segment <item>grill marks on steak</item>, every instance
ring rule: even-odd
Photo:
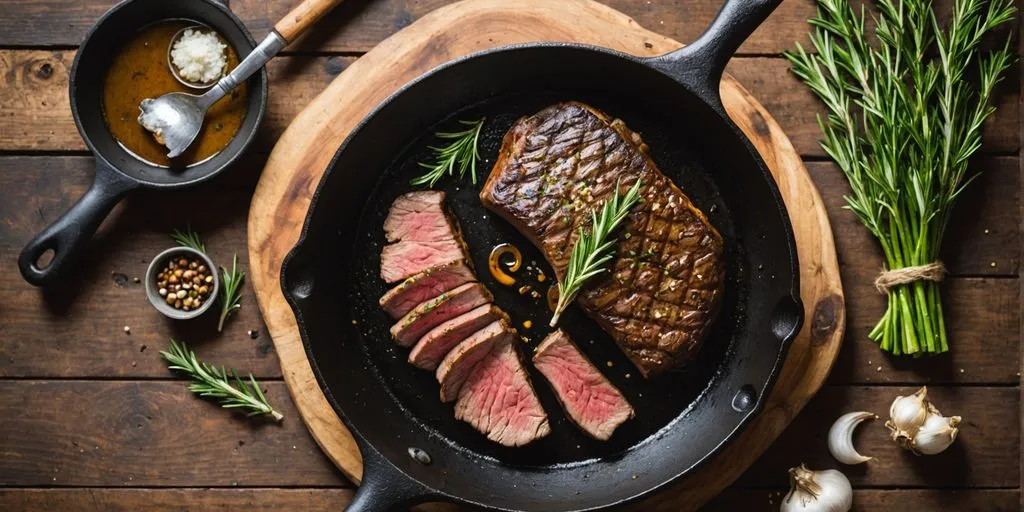
[[[391,328],[391,333],[399,345],[407,347],[413,345],[428,331],[444,322],[480,306],[489,303],[493,298],[491,294],[482,284],[474,282],[461,285],[434,298],[420,304],[404,316],[395,324]]]
[[[506,446],[521,446],[546,435],[550,430],[546,416],[523,368],[515,347],[517,334],[509,325],[508,315],[491,303],[493,297],[472,272],[457,225],[445,212],[443,192],[421,191],[402,195],[394,201],[384,226],[386,238],[391,244],[384,247],[381,256],[381,276],[386,282],[404,281],[380,298],[381,307],[393,318],[401,318],[390,329],[397,343],[403,346],[416,345],[410,353],[409,362],[418,367],[436,371],[442,401],[456,401],[456,417],[470,423],[489,438]],[[469,383],[473,392],[462,392]]]
[[[552,333],[537,347],[533,356],[534,365],[548,381],[570,419],[593,438],[604,441],[610,438],[618,426],[633,416],[634,410],[624,397],[581,352],[564,331],[560,329]]]
[[[559,278],[563,276],[579,229],[590,229],[591,213],[611,197],[617,183],[622,193],[640,178],[642,202],[636,205],[620,230],[610,271],[593,278],[578,295],[579,306],[609,334],[647,378],[677,367],[695,356],[717,312],[723,291],[725,272],[723,238],[677,186],[656,168],[639,136],[618,120],[580,102],[559,103],[518,121],[506,135],[496,162],[480,195],[485,206],[505,218],[542,250]]]
[[[396,287],[388,291],[379,301],[382,308],[395,319],[404,315],[420,304],[445,292],[463,284],[476,281],[476,277],[465,261],[461,259],[429,268],[420,273],[408,278]]]
[[[550,434],[550,427],[547,416],[531,384],[515,347],[515,335],[509,335],[496,340],[488,353],[474,367],[460,388],[455,406],[455,415],[457,419],[468,422],[491,440],[506,446],[521,446]]]
[[[388,283],[396,282],[438,266],[467,259],[464,247],[458,227],[444,209],[445,193],[433,191],[421,191],[404,194],[394,201],[384,224],[385,236],[389,244],[383,248],[381,256],[381,277]]]

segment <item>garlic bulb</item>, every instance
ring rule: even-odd
[[[950,446],[957,436],[958,430],[957,426],[961,420],[960,416],[943,417],[940,411],[928,400],[926,387],[923,387],[911,396],[898,396],[893,402],[890,409],[890,420],[885,424],[891,431],[890,438],[901,447],[920,455],[933,455],[941,452]]]
[[[944,417],[939,414],[933,414],[928,417],[913,440],[911,448],[915,453],[926,455],[933,455],[942,452],[952,444],[958,433],[957,425],[962,421],[960,416]]]
[[[894,440],[897,434],[903,437],[912,438],[923,423],[927,417],[928,412],[927,391],[926,387],[923,387],[911,396],[897,396],[892,403],[890,409],[890,421],[885,424],[893,431]]]
[[[845,512],[850,510],[853,501],[852,488],[848,479],[840,472],[836,470],[812,471],[803,464],[789,470],[791,487],[780,506],[780,512]]]
[[[852,412],[840,416],[833,424],[828,433],[828,448],[833,457],[841,463],[850,465],[863,463],[873,459],[871,457],[863,456],[857,452],[852,443],[852,435],[857,426],[866,419],[877,419],[877,415],[869,412]]]

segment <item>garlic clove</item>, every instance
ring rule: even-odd
[[[961,416],[944,417],[939,414],[931,414],[926,420],[912,441],[910,449],[916,454],[923,455],[932,455],[940,453],[948,448],[956,439],[958,432],[958,425],[961,421]]]
[[[848,479],[840,472],[836,470],[812,471],[803,464],[789,470],[791,488],[780,505],[780,512],[846,512],[850,510],[853,500],[852,487]]]
[[[930,411],[935,409],[927,400],[927,388],[923,387],[912,395],[904,396],[897,396],[892,403],[890,409],[890,420],[884,425],[891,430],[891,439],[904,448],[908,448],[912,440],[927,418]]]
[[[863,463],[873,459],[873,457],[864,456],[857,452],[852,441],[853,432],[860,423],[867,419],[875,419],[879,417],[873,413],[860,411],[848,413],[841,416],[835,421],[829,431],[828,438],[828,448],[833,457],[841,463],[850,465]]]
[[[885,424],[891,431],[891,437],[900,447],[920,455],[932,455],[942,452],[953,443],[958,433],[957,427],[961,420],[960,416],[946,417],[927,399],[927,389],[923,387],[911,396],[899,396],[894,400],[890,409],[890,420]]]

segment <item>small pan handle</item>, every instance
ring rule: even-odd
[[[363,477],[359,487],[345,512],[390,512],[407,511],[411,506],[439,498],[438,496],[404,474],[368,443],[357,437],[363,461]]]
[[[783,0],[727,0],[712,23],[698,39],[683,48],[651,60],[653,65],[689,87],[703,99],[720,110],[719,84],[726,65],[738,48]]]
[[[76,258],[114,206],[127,192],[136,187],[137,183],[122,175],[102,160],[97,159],[94,181],[88,191],[60,218],[32,239],[20,254],[18,262],[20,270],[25,280],[37,287],[52,283],[72,266]],[[40,266],[39,259],[50,249],[54,253],[48,264]]]

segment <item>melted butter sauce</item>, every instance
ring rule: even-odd
[[[167,157],[167,148],[155,140],[152,135],[138,123],[139,105],[144,98],[153,98],[172,92],[200,93],[204,91],[186,87],[175,79],[169,68],[167,60],[168,47],[172,38],[179,30],[197,23],[184,20],[171,20],[156,23],[143,28],[128,40],[114,58],[104,77],[103,94],[103,106],[104,118],[109,131],[120,144],[137,158],[153,165],[164,167],[185,167],[203,162],[223,150],[237,133],[245,116],[247,101],[247,84],[243,84],[211,106],[196,141],[180,156],[172,160]],[[227,45],[228,70],[232,69],[240,62],[236,50]]]
[[[494,247],[491,252],[488,261],[488,267],[493,277],[500,283],[506,286],[513,286],[516,282],[515,278],[507,273],[502,267],[503,265],[507,267],[509,272],[514,272],[518,271],[522,263],[522,255],[518,248],[511,244],[507,243],[503,243]],[[511,255],[511,260],[505,257]]]

